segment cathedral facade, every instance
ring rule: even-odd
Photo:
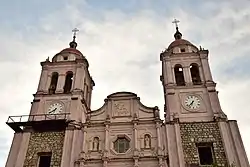
[[[216,89],[216,84],[213,80],[208,61],[208,50],[198,48],[189,41],[182,39],[182,35],[176,26],[175,40],[159,55],[162,63],[162,74],[160,78],[164,92],[164,120],[161,119],[158,107],[148,107],[140,102],[140,97],[131,92],[118,92],[108,95],[104,102],[103,106],[96,110],[91,110],[91,97],[93,88],[95,84],[88,69],[89,63],[80,51],[76,49],[75,35],[69,47],[56,54],[51,61],[48,59],[41,63],[42,68],[40,80],[37,91],[34,96],[29,115],[15,116],[10,116],[7,123],[15,132],[12,144],[5,167],[199,167],[225,166],[250,167],[236,120],[228,120],[221,108]]]

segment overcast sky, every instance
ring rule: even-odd
[[[245,146],[250,158],[250,88],[250,9],[250,0],[244,0],[181,0],[76,0],[10,0],[6,1],[1,0],[0,11],[0,54],[0,85],[1,89],[0,96],[0,166],[4,166],[12,140],[13,132],[5,123],[9,115],[20,115],[29,113],[30,105],[38,84],[41,68],[39,63],[48,57],[52,58],[57,53],[67,47],[72,38],[71,30],[76,27],[80,30],[77,37],[78,48],[88,59],[90,66],[89,70],[96,84],[93,91],[92,110],[101,107],[106,96],[116,91],[131,91],[141,97],[141,101],[147,106],[159,106],[163,116],[163,90],[160,80],[161,71],[160,54],[173,40],[175,29],[171,22],[175,18],[180,19],[180,30],[183,34],[183,38],[187,39],[197,46],[201,46],[210,51],[209,58],[210,64],[217,87],[223,111],[228,115],[229,119],[237,119]]]

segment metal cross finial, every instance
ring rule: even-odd
[[[76,34],[79,30],[76,28],[75,28],[72,30],[73,34],[73,41],[75,41],[76,35]]]
[[[175,19],[171,22],[175,24],[176,28],[178,28],[178,24],[180,21],[176,19]]]

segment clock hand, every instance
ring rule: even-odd
[[[57,108],[53,109],[53,110],[49,112],[49,114],[54,112]]]
[[[190,106],[195,102],[193,101],[188,105]]]

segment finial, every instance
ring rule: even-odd
[[[178,39],[181,39],[182,35],[179,31],[178,23],[181,22],[179,20],[175,19],[171,22],[174,24],[175,24],[176,28],[176,34],[175,32],[174,36],[176,40]]]
[[[171,22],[175,24],[176,28],[177,30],[178,28],[178,24],[180,21],[176,19],[175,19]]]
[[[76,28],[75,28],[72,30],[73,34],[73,41],[69,43],[71,44],[69,44],[71,48],[76,48],[77,46],[77,44],[75,40],[76,38],[76,34],[79,30]]]

